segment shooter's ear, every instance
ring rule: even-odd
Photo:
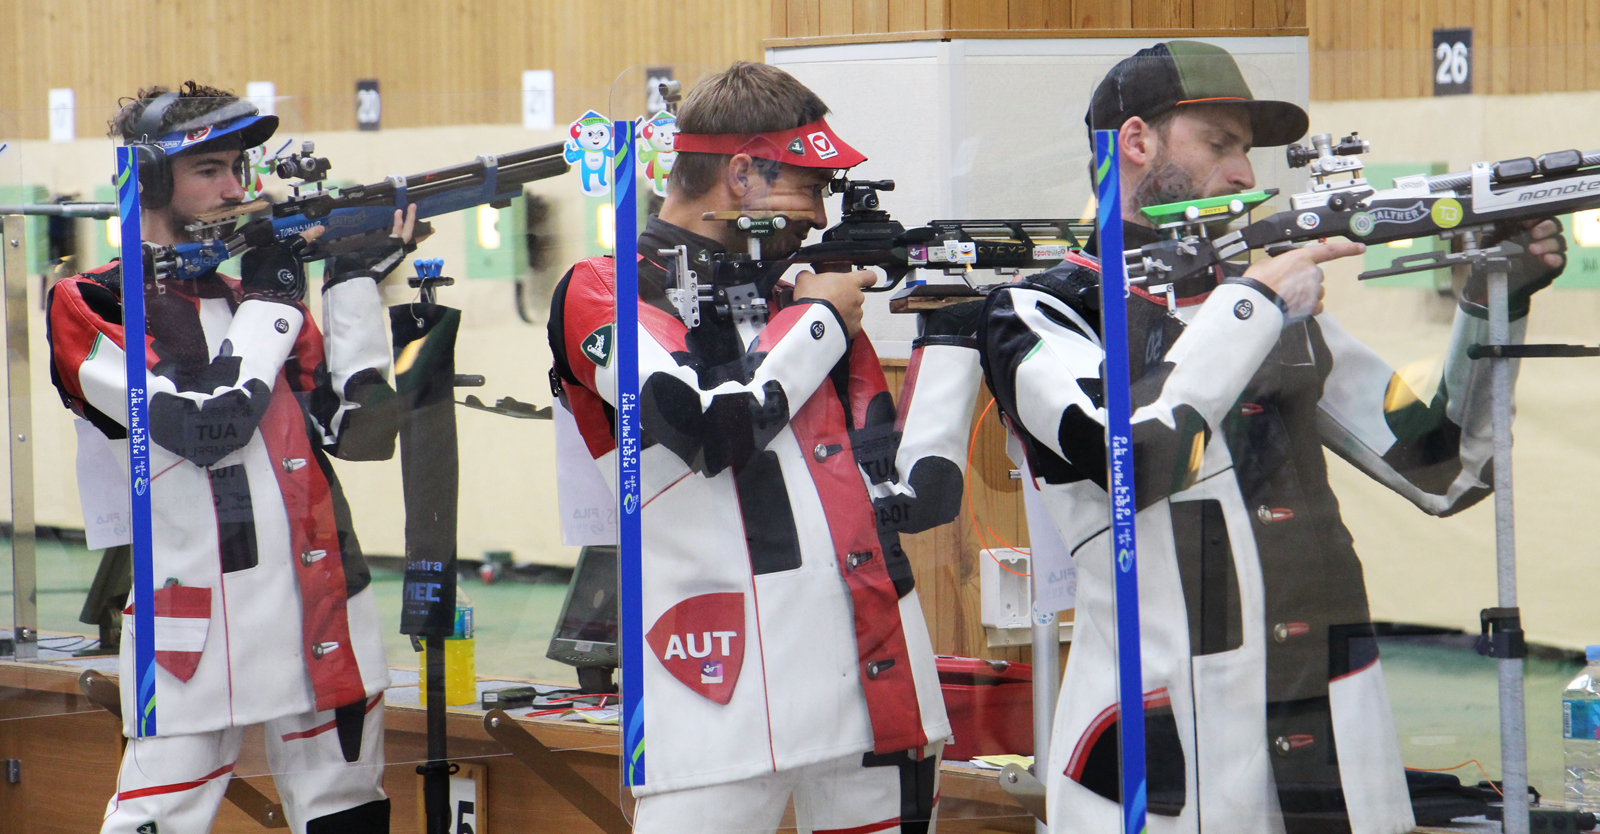
[[[1159,137],[1150,125],[1141,118],[1136,116],[1128,119],[1118,130],[1118,145],[1123,158],[1128,162],[1138,166],[1148,165],[1155,157],[1158,149]]]
[[[724,169],[724,179],[728,190],[738,197],[742,198],[746,196],[749,190],[749,182],[752,171],[752,158],[746,154],[737,154],[732,156]]]

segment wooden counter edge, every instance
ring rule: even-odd
[[[556,751],[589,752],[607,756],[619,756],[619,734],[616,726],[523,717],[511,712],[511,716],[542,743]],[[82,669],[45,663],[0,661],[0,687],[58,694],[82,695],[76,684]],[[1022,812],[998,784],[998,771],[982,770],[965,765],[947,762],[943,765],[941,794]],[[426,735],[426,710],[418,706],[385,703],[385,725],[387,731]],[[483,727],[484,712],[452,708],[447,712],[447,727],[452,738],[494,743]],[[100,711],[92,706],[87,711]]]

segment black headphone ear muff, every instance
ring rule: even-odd
[[[161,124],[167,111],[179,98],[178,92],[167,92],[159,96],[148,104],[134,129],[135,139],[129,143],[135,147],[138,158],[141,204],[143,208],[158,209],[166,207],[170,203],[173,189],[173,175],[167,154],[153,139],[160,134]]]

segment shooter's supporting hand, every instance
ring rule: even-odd
[[[302,256],[324,232],[323,227],[316,226],[270,247],[252,249],[244,254],[241,264],[241,286],[245,299],[259,298],[287,302],[302,302],[306,293],[305,271]]]
[[[353,277],[370,277],[376,282],[380,282],[410,253],[417,249],[414,242],[417,220],[417,203],[411,203],[405,212],[395,209],[393,229],[388,238],[379,243],[349,253],[338,255],[333,258],[325,275],[324,290]]]
[[[1362,254],[1367,250],[1365,244],[1343,240],[1331,240],[1326,242],[1313,244],[1255,263],[1244,273],[1244,277],[1258,282],[1276,294],[1286,324],[1320,314],[1323,310],[1323,271],[1320,264],[1339,258]]]
[[[1517,245],[1526,251],[1509,257],[1508,283],[1510,318],[1514,320],[1526,316],[1534,293],[1550,285],[1564,271],[1566,243],[1561,222],[1554,217],[1540,220],[1528,220],[1509,230],[1508,234],[1490,236],[1482,245],[1489,246],[1503,242]],[[1480,318],[1487,318],[1487,290],[1485,276],[1470,273],[1462,291],[1461,308],[1470,314]]]
[[[830,272],[816,273],[805,271],[797,273],[794,294],[795,300],[814,299],[826,301],[831,304],[843,321],[851,339],[860,331],[865,297],[863,290],[877,283],[878,275],[866,269],[849,272]]]

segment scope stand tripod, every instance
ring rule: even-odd
[[[1512,344],[1510,340],[1509,275],[1510,257],[1524,253],[1522,246],[1506,241],[1489,248],[1479,248],[1475,233],[1465,231],[1463,252],[1434,252],[1398,258],[1390,268],[1362,273],[1362,279],[1461,265],[1468,266],[1474,277],[1485,279],[1490,343],[1468,346],[1468,359],[1489,361],[1491,369],[1494,507],[1496,536],[1497,606],[1480,612],[1481,631],[1476,651],[1497,660],[1503,798],[1501,813],[1505,834],[1526,834],[1530,830],[1524,686],[1525,640],[1518,607],[1512,469],[1512,359],[1600,356],[1600,347],[1553,344]]]

